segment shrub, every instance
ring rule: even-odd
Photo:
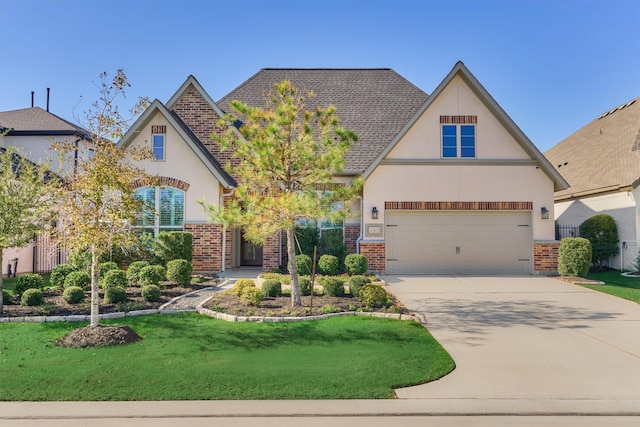
[[[300,274],[305,275],[310,275],[312,272],[312,258],[305,254],[300,254],[295,256],[297,269]]]
[[[368,268],[368,261],[365,255],[357,254],[350,254],[345,257],[344,263],[345,267],[345,272],[351,275],[361,275],[365,274]]]
[[[325,277],[322,279],[323,289],[323,294],[330,296],[344,296],[344,286],[343,282],[339,279],[331,277]]]
[[[254,281],[250,279],[238,279],[234,285],[231,289],[232,293],[239,297],[241,296],[245,288],[250,287],[256,287]]]
[[[165,280],[166,275],[166,271],[164,267],[160,265],[149,265],[141,269],[139,273],[139,284],[142,286],[148,285],[150,284],[159,285],[161,281]]]
[[[640,274],[640,254],[639,254],[635,261],[634,268],[636,273],[639,274]]]
[[[43,304],[44,300],[42,290],[38,288],[28,288],[22,293],[21,300],[21,305],[26,306],[37,306]]]
[[[160,300],[161,292],[159,286],[151,284],[152,285],[146,285],[142,287],[141,291],[141,295],[145,301],[154,302]]]
[[[64,287],[65,278],[66,280],[67,275],[75,271],[76,271],[75,267],[70,264],[59,264],[54,266],[51,273],[50,280],[50,284],[55,287],[60,288]]]
[[[261,288],[264,295],[268,297],[277,297],[282,295],[282,289],[281,282],[277,280],[272,279],[268,279],[263,281]]]
[[[339,267],[339,262],[337,257],[332,255],[325,255],[327,254],[321,256],[318,262],[318,268],[320,273],[326,275],[333,275],[337,274]]]
[[[44,280],[42,276],[38,274],[30,273],[26,273],[18,276],[14,290],[14,294],[20,297],[24,294],[23,293],[29,289],[41,289],[44,284]]]
[[[125,289],[127,288],[128,283],[125,271],[118,269],[108,270],[102,279],[101,284],[103,288],[115,287],[119,287]]]
[[[139,284],[139,274],[141,269],[150,265],[148,261],[135,261],[130,264],[126,272],[127,281],[129,285],[133,286]]]
[[[5,290],[2,291],[3,300],[3,304],[5,304],[9,302],[11,297],[7,291]]]
[[[382,286],[374,284],[365,284],[360,290],[359,294],[359,298],[362,303],[368,307],[378,307],[386,305],[388,297],[386,290]]]
[[[264,299],[264,293],[254,285],[253,287],[249,286],[244,288],[240,296],[240,299],[244,305],[258,306],[260,302]]]
[[[89,290],[91,286],[91,278],[88,272],[84,271],[76,271],[69,273],[65,279],[64,284],[65,288],[72,286],[76,286],[81,288],[84,290]]]
[[[580,226],[580,236],[590,241],[592,250],[592,262],[596,268],[602,267],[609,259],[619,253],[618,241],[619,242],[616,222],[610,215],[604,214],[598,214],[584,221]]]
[[[368,278],[360,275],[356,275],[349,278],[349,289],[352,296],[358,297],[361,289],[365,285],[371,283],[371,280]]]
[[[69,262],[77,271],[84,270],[88,270],[91,266],[92,257],[90,252],[87,250],[82,251],[75,251],[70,254],[69,258]]]
[[[579,238],[566,238],[562,239],[559,246],[558,263],[558,274],[565,276],[570,276],[585,277],[589,271],[589,267],[591,263],[592,255],[591,243],[587,239],[578,237]]]
[[[319,233],[319,229],[314,225],[307,226],[295,226],[295,234],[296,248],[298,253],[306,254],[311,257],[314,251],[314,247],[318,246]]]
[[[118,286],[109,286],[104,289],[104,302],[107,304],[114,304],[121,303],[127,301],[127,296],[126,289]]]
[[[312,286],[310,277],[304,276],[299,276],[298,281],[301,295],[304,296],[310,296],[312,292]]]
[[[166,270],[167,279],[176,282],[181,285],[188,286],[191,281],[192,266],[190,262],[184,259],[175,259],[167,262],[167,272]]]
[[[98,265],[98,275],[101,279],[105,277],[106,273],[112,270],[115,270],[119,268],[117,264],[116,263],[111,261],[106,261],[108,262],[103,262]]]
[[[166,265],[170,261],[176,259],[184,259],[190,262],[192,261],[193,249],[193,237],[192,233],[175,231],[169,232],[163,232],[165,231],[159,233],[155,240],[152,248],[154,255],[161,263]]]
[[[339,263],[344,260],[346,253],[346,246],[344,243],[344,233],[342,228],[335,229],[328,229],[322,230],[322,234],[319,239],[318,246],[319,255],[332,255],[336,257]]]
[[[81,287],[75,286],[70,286],[64,289],[63,296],[64,301],[70,304],[78,304],[82,302],[85,298],[84,291]]]

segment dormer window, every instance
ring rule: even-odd
[[[476,128],[477,116],[441,116],[440,119],[441,124],[442,158],[476,158]]]

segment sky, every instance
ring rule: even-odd
[[[0,112],[31,107],[31,92],[35,91],[35,105],[46,109],[46,89],[50,88],[50,112],[81,125],[84,113],[98,97],[99,74],[105,71],[112,76],[122,67],[131,85],[120,107],[126,111],[140,95],[166,102],[189,76],[193,74],[212,98],[217,101],[262,68],[391,68],[429,94],[461,60],[542,153],[603,113],[640,95],[640,0],[197,0],[0,0]]]

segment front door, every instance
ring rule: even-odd
[[[262,266],[262,254],[263,250],[262,246],[251,242],[247,240],[243,234],[241,241],[241,266]]]

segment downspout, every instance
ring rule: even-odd
[[[221,268],[221,272],[226,272],[226,239],[227,223],[223,221],[222,238],[222,253]],[[233,188],[227,193],[222,192],[220,196],[220,206],[224,209],[224,199],[233,195],[236,190]]]

